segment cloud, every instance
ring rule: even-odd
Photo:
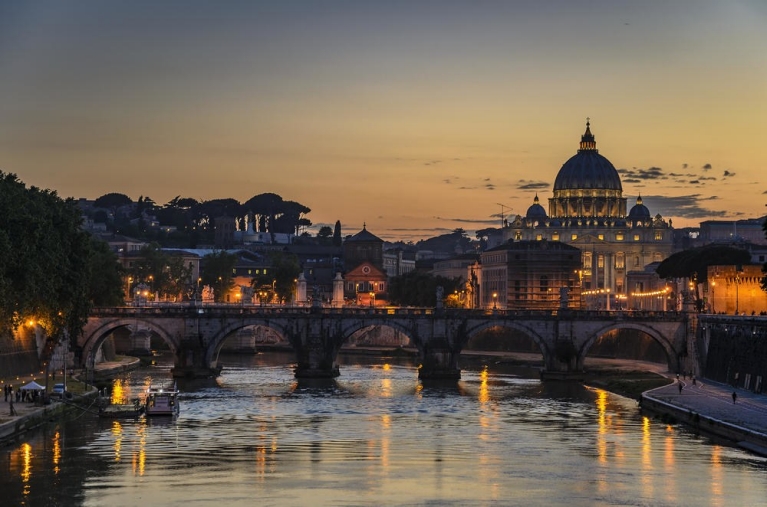
[[[423,166],[424,165],[427,166],[434,165],[438,164],[442,162],[442,160],[432,160],[430,161],[424,162]]]
[[[693,180],[689,181],[689,184],[700,184],[700,181],[698,180]]]
[[[654,167],[654,166],[647,169],[633,167],[631,170],[623,168],[618,170],[618,173],[624,175],[628,178],[632,179],[649,180],[668,179],[668,176],[665,175],[660,167]]]
[[[491,183],[487,183],[486,185],[485,183],[485,188],[489,190],[495,190],[495,186]]]
[[[653,215],[659,213],[665,217],[673,217],[693,219],[701,218],[722,217],[728,215],[727,211],[711,209],[703,205],[708,201],[715,201],[720,200],[718,196],[703,197],[699,194],[672,197],[651,195],[642,195],[644,203],[650,210]]]
[[[723,177],[724,178],[732,177],[736,174],[727,170],[724,170]]]
[[[546,182],[536,181],[519,180],[519,184],[517,188],[519,190],[543,190],[549,188],[550,184]]]
[[[704,171],[708,171],[708,170],[712,169],[712,165],[709,163],[707,163],[703,165],[702,168]]]
[[[717,179],[717,178],[712,176],[710,177],[700,177],[699,180],[704,181],[716,181]]]

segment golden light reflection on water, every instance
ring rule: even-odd
[[[486,365],[480,373],[480,383],[478,400],[481,405],[486,404],[490,399],[490,395],[488,385],[488,379],[489,375],[488,370]]]
[[[31,485],[30,481],[32,474],[32,448],[30,444],[24,443],[21,447],[22,463],[21,478],[24,486],[23,493],[25,496],[29,494]]]
[[[61,435],[58,431],[54,434],[53,441],[53,447],[52,458],[53,468],[54,474],[58,474],[60,470],[59,466],[61,458]]]
[[[651,422],[649,417],[644,416],[642,420],[641,460],[642,464],[641,482],[643,494],[644,494],[648,497],[652,497],[653,487],[653,481],[652,470],[653,472],[652,457]]]
[[[112,384],[112,387],[110,401],[113,404],[122,404],[124,399],[125,395],[126,386],[122,379],[115,379]]]
[[[139,421],[137,433],[139,446],[138,451],[133,453],[132,458],[132,468],[134,475],[143,476],[145,471],[146,457],[146,439],[147,429],[146,418]]]
[[[604,466],[596,475],[597,489],[602,494],[607,493],[610,488],[609,481],[605,471],[608,459],[607,437],[609,430],[609,422],[607,414],[607,392],[603,390],[596,390],[597,395],[595,401],[598,413],[597,419],[598,427],[596,442],[597,457],[599,463]]]
[[[676,489],[678,474],[676,468],[675,451],[675,444],[676,432],[672,426],[667,426],[666,431],[666,436],[664,442],[664,456],[663,454],[664,469],[669,478],[666,483],[666,487],[664,491],[664,496],[672,505],[676,502],[678,494]]]
[[[381,414],[381,428],[382,432],[381,437],[381,460],[380,458],[381,465],[385,472],[388,471],[390,464],[390,443],[391,421],[391,416],[388,414]]]
[[[121,449],[122,445],[123,429],[121,424],[117,421],[113,421],[111,429],[111,433],[115,438],[113,447],[114,449],[114,460],[118,462],[121,460]]]
[[[724,471],[722,461],[722,447],[718,445],[712,446],[711,461],[711,478],[710,482],[711,488],[711,499],[712,503],[715,507],[724,506],[723,498],[724,494],[723,487],[723,473]]]

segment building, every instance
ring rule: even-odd
[[[581,256],[577,248],[558,241],[548,241],[520,240],[512,241],[480,253],[481,270],[479,283],[480,307],[488,309],[539,309],[554,310],[558,308],[580,308],[580,281],[577,274]]]
[[[363,230],[352,236],[346,238],[343,244],[344,266],[344,299],[353,304],[368,306],[382,306],[386,304],[386,291],[388,287],[388,277],[384,265],[383,245],[384,241],[368,231],[363,224]]]
[[[624,196],[620,176],[611,162],[597,151],[595,138],[587,121],[578,152],[564,163],[556,177],[548,213],[540,203],[537,194],[525,216],[517,216],[503,227],[504,241],[559,241],[581,249],[581,261],[578,274],[584,291],[606,291],[616,300],[625,297],[627,289],[627,272],[633,270],[641,270],[648,264],[665,260],[673,251],[673,228],[658,214],[653,217],[640,195],[627,214],[627,200]]]
[[[712,313],[759,315],[767,314],[767,293],[761,287],[761,281],[764,275],[761,264],[749,264],[740,266],[731,265],[727,266],[709,266],[707,272],[707,291],[706,300],[707,306],[706,310]]]
[[[733,221],[719,220],[704,221],[700,223],[700,240],[702,244],[715,243],[723,243],[746,242],[758,245],[763,245],[767,244],[767,240],[763,226],[767,217],[762,217],[755,219],[746,219]]]

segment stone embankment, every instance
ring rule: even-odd
[[[704,435],[719,437],[732,442],[741,447],[767,457],[767,396],[705,380],[701,381],[682,378],[672,384],[645,392],[641,398],[641,408],[674,421],[684,423]]]
[[[10,415],[10,404],[0,399],[0,445],[13,441],[28,431],[70,413],[80,413],[84,410],[96,410],[91,407],[94,403],[98,395],[98,391],[92,387],[83,394],[63,399],[52,399],[48,405],[40,405],[28,402],[18,402],[13,404],[15,415]],[[95,378],[106,378],[138,367],[140,363],[139,359],[130,357],[123,357],[119,361],[100,363],[96,366]]]

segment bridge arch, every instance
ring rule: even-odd
[[[229,323],[216,332],[211,339],[207,348],[205,360],[207,365],[214,367],[217,365],[219,355],[227,339],[233,334],[240,330],[248,327],[257,326],[266,327],[278,333],[286,343],[290,341],[287,338],[287,323],[276,321],[272,319],[255,318],[257,319],[248,319],[236,321]]]
[[[510,329],[523,333],[531,339],[538,347],[543,357],[544,364],[548,364],[549,359],[553,353],[549,348],[546,340],[537,332],[529,326],[525,325],[513,320],[498,319],[497,320],[484,321],[467,328],[465,342],[460,344],[461,350],[468,344],[471,339],[480,333],[487,330],[498,327]]]
[[[373,319],[364,321],[353,321],[341,327],[340,334],[340,341],[337,345],[339,348],[346,343],[357,333],[366,329],[377,327],[387,327],[395,330],[405,335],[414,346],[420,350],[423,348],[423,342],[419,340],[412,326],[398,320],[390,319]]]
[[[82,366],[92,368],[94,364],[96,353],[111,333],[120,328],[125,328],[134,329],[140,324],[158,335],[169,346],[175,357],[179,348],[178,342],[166,328],[150,319],[136,318],[116,318],[112,319],[99,319],[94,328],[87,330],[87,333],[83,333],[81,340],[80,340],[82,352],[81,360]]]
[[[668,366],[670,371],[677,371],[679,368],[679,352],[675,347],[673,341],[669,340],[663,333],[650,326],[634,322],[614,322],[599,328],[589,335],[583,343],[578,351],[577,364],[582,369],[587,353],[598,339],[611,331],[625,329],[639,331],[649,336],[662,347],[666,354]]]

